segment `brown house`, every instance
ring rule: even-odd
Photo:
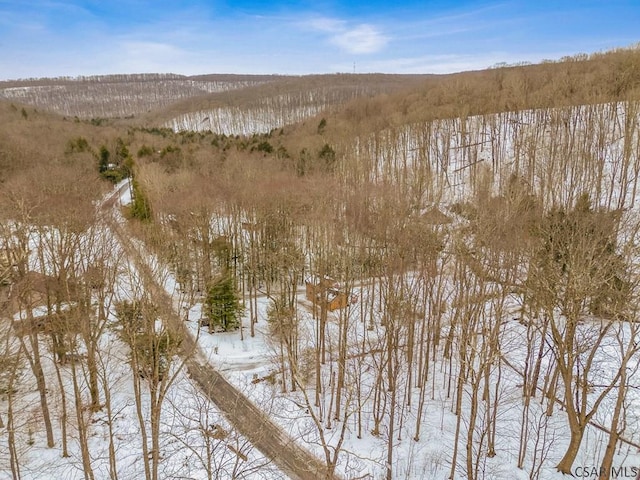
[[[306,288],[306,299],[318,306],[322,306],[323,302],[328,310],[332,311],[347,307],[351,303],[353,303],[353,297],[347,292],[341,289],[339,284],[334,280],[329,277],[319,278],[321,277],[315,277],[305,282]]]

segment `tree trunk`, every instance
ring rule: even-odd
[[[9,378],[8,387],[7,400],[8,404],[7,409],[7,419],[6,424],[8,436],[8,446],[12,476],[14,480],[19,480],[21,477],[19,463],[19,456],[16,447],[15,429],[13,411],[13,387],[16,376],[16,371],[20,356],[20,352],[18,352],[16,356],[16,367],[13,368]]]
[[[81,321],[82,334],[87,350],[87,359],[88,383],[91,403],[90,404],[91,411],[96,412],[100,409],[99,384],[96,357],[97,344],[100,333],[99,331],[106,320],[102,318],[102,307],[98,305],[98,316],[97,325],[94,325],[92,321],[88,320],[90,317],[89,309],[87,309],[87,320]],[[104,302],[104,298],[100,298],[99,302]],[[90,302],[90,293],[87,300]],[[98,331],[92,332],[91,329],[95,329]]]
[[[563,457],[556,467],[557,471],[567,475],[572,475],[572,467],[574,463],[580,447],[585,430],[575,423],[574,425],[570,425],[571,433],[569,445]]]
[[[347,357],[348,327],[348,316],[345,309],[341,309],[339,315],[339,328],[340,332],[338,350],[339,348],[338,363],[338,373],[335,414],[334,418],[337,422],[340,418],[341,414],[342,393],[345,386],[345,376]]]
[[[391,403],[389,417],[389,430],[387,444],[386,476],[386,480],[393,480],[393,462],[394,440],[396,405],[397,398],[395,385],[391,383],[390,387]]]
[[[162,402],[161,397],[161,393],[157,390],[162,387],[158,385],[154,385],[151,389],[150,402],[151,400],[151,427],[152,449],[151,453],[152,455],[152,466],[151,470],[152,474],[152,480],[158,480],[158,476],[160,456],[160,421]]]
[[[108,448],[109,454],[109,475],[111,480],[118,480],[116,449],[114,440],[115,436],[113,426],[115,418],[114,417],[111,405],[110,389],[106,368],[101,376],[101,382],[104,390],[105,404],[104,402],[107,418],[107,423],[109,434],[109,444]]]
[[[39,340],[36,332],[32,331],[29,335],[33,356],[30,363],[37,383],[43,417],[43,422],[45,426],[47,442],[48,448],[53,448],[55,444],[54,440],[53,431],[48,403],[46,382],[44,373],[42,367],[39,349]],[[33,322],[33,317],[29,309],[28,320]]]
[[[54,361],[55,369],[59,387],[60,388],[61,408],[61,416],[60,420],[61,426],[62,448],[62,457],[65,458],[69,457],[68,449],[67,430],[67,404],[66,393],[58,362]]]
[[[473,453],[474,437],[477,419],[478,409],[478,398],[480,378],[473,378],[480,375],[471,375],[472,379],[470,401],[470,407],[467,428],[466,443],[465,447],[466,453],[467,480],[473,480],[476,478],[476,468],[474,468],[474,457]]]
[[[625,367],[623,367],[623,373],[621,377],[621,381],[611,422],[609,438],[601,464],[600,471],[601,473],[600,480],[609,480],[611,473],[616,446],[620,436],[618,429],[620,415],[624,402],[626,385],[625,387],[626,380]]]
[[[141,388],[141,382],[138,364],[136,360],[136,352],[132,352],[132,359],[131,363],[136,410],[140,431],[142,446],[143,463],[146,480],[151,480],[151,470],[149,462],[149,453],[147,431],[146,424],[142,408],[143,402]]]
[[[77,379],[77,374],[75,364],[72,363],[72,374],[77,424],[83,469],[85,480],[94,480],[94,473],[91,464],[91,459],[88,442],[87,426],[84,417],[82,398],[79,385]]]

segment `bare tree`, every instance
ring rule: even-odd
[[[148,480],[158,480],[160,457],[160,422],[163,405],[169,388],[176,378],[184,364],[183,362],[175,363],[173,358],[177,355],[181,340],[158,320],[160,313],[147,299],[130,302],[121,302],[116,308],[121,338],[130,346],[130,359],[138,420],[140,425],[145,474]],[[145,413],[143,396],[148,393],[149,411]],[[150,433],[146,428],[149,420]]]
[[[587,197],[582,196],[571,212],[566,213],[561,210],[549,213],[541,230],[542,241],[538,259],[528,278],[531,298],[535,297],[549,320],[549,328],[558,374],[563,384],[563,400],[571,434],[569,446],[556,468],[563,473],[570,473],[586,427],[607,395],[614,389],[621,375],[620,371],[602,387],[592,399],[588,393],[593,379],[592,372],[598,351],[603,342],[611,333],[614,326],[625,317],[628,306],[628,282],[625,259],[617,253],[619,221],[615,213],[592,211]],[[599,317],[583,321],[584,314],[593,313]]]

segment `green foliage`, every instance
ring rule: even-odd
[[[166,379],[166,374],[169,369],[171,359],[178,349],[180,344],[180,340],[165,330],[159,332],[153,331],[149,331],[137,336],[134,348],[137,356],[137,361],[139,368],[138,375],[151,381],[162,381]]]
[[[121,182],[121,181],[128,176],[120,169],[108,169],[101,174],[101,177],[109,181],[114,184]]]
[[[145,192],[137,181],[133,178],[132,183],[132,189],[133,197],[130,211],[131,217],[144,222],[150,222],[152,219],[152,214],[150,204]]]
[[[256,146],[251,149],[253,151],[255,150],[263,152],[269,154],[274,152],[274,148],[273,147],[267,140],[261,142]]]
[[[79,153],[92,150],[91,149],[85,137],[76,137],[78,138],[68,140],[65,152],[68,153]]]
[[[123,174],[123,178],[131,177],[133,173],[134,163],[133,157],[130,156],[126,159],[125,159],[119,167]]]
[[[194,143],[198,143],[209,135],[210,131],[204,132],[186,131],[182,131],[177,134],[180,138],[180,144]]]
[[[97,155],[98,161],[98,169],[101,177],[115,184],[130,176],[133,165],[133,160],[126,146],[121,138],[117,138],[113,156],[105,145],[101,146]]]
[[[145,145],[144,145],[138,150],[137,155],[137,157],[140,158],[149,156],[153,155],[154,151],[152,147]]]
[[[160,136],[164,138],[173,136],[174,134],[173,130],[169,128],[165,128],[153,127],[151,128],[138,128],[138,130],[144,133],[148,133],[152,135]]]
[[[143,332],[147,329],[145,313],[149,313],[152,309],[151,305],[136,301],[125,301],[115,304],[116,315],[118,320],[116,328],[122,339],[128,343],[138,334]]]
[[[208,289],[205,304],[205,312],[208,322],[202,323],[208,325],[211,331],[216,330],[229,331],[237,329],[240,324],[240,317],[242,313],[242,308],[239,302],[239,297],[232,277],[228,273],[213,283]]]
[[[137,367],[140,376],[150,381],[158,383],[165,380],[172,358],[176,353],[181,343],[181,339],[163,329],[159,331],[156,328],[156,321],[158,316],[157,309],[152,305],[146,302],[136,301],[132,302],[123,301],[116,304],[116,314],[117,318],[116,329],[122,340],[130,346],[132,359]]]
[[[115,157],[116,163],[120,164],[121,163],[131,156],[127,147],[122,139],[119,136],[116,141],[115,153]]]
[[[322,134],[323,134],[327,124],[327,122],[325,118],[322,118],[318,125],[317,129],[317,133],[321,135]]]
[[[174,154],[180,154],[181,152],[181,148],[174,145],[168,145],[161,150],[160,155],[161,158],[164,158],[169,155]]]
[[[267,319],[271,335],[278,339],[280,341],[286,343],[290,335],[294,330],[296,326],[296,321],[295,308],[283,298],[275,298],[270,303],[267,310]]]
[[[99,150],[98,157],[99,169],[99,173],[102,174],[107,171],[108,171],[110,162],[110,153],[106,146],[102,145]]]
[[[327,173],[331,173],[335,170],[336,158],[336,154],[332,147],[328,144],[325,144],[319,152],[318,157],[322,162],[321,168]]]

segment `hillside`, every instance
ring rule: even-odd
[[[126,117],[158,109],[178,100],[210,93],[240,89],[270,81],[276,78],[226,75],[193,78],[170,74],[141,74],[139,75],[116,75],[74,78],[40,79],[17,81],[0,82],[0,96],[8,100],[32,105],[37,108],[50,110],[65,116],[84,118]]]
[[[2,304],[0,421],[0,471],[23,477],[122,478],[271,478],[420,479],[425,478],[558,480],[566,475],[597,478],[635,477],[640,463],[640,345],[639,298],[640,50],[629,49],[544,63],[438,76],[354,75],[279,77],[161,75],[24,81],[3,86],[7,100],[0,103],[0,300]],[[212,369],[225,385],[216,389]]]
[[[188,77],[170,74],[142,74],[138,75],[117,75],[71,78],[38,79],[0,82],[0,97],[9,101],[24,103],[70,117],[77,117],[83,119],[139,116],[151,112],[150,118],[160,122],[167,120],[174,116],[197,109],[219,106],[238,107],[249,106],[266,97],[276,98],[287,95],[306,95],[312,99],[315,92],[319,92],[327,106],[359,96],[370,96],[415,84],[421,76],[364,75],[334,75],[298,77],[255,75],[233,75],[217,74]]]

